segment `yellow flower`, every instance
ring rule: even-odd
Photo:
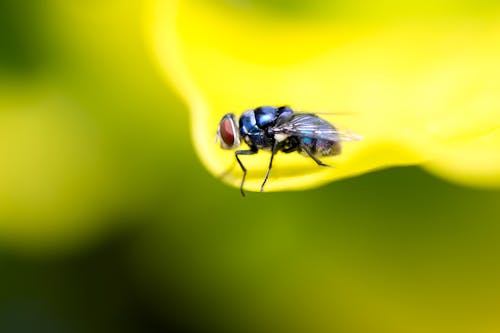
[[[319,168],[313,161],[298,154],[277,154],[266,190],[301,189],[391,166],[418,164],[440,176],[461,183],[483,186],[500,186],[500,5],[483,4],[483,8],[469,1],[424,1],[418,4],[401,5],[397,2],[370,2],[370,6],[350,2],[329,4],[313,1],[313,9],[302,15],[259,10],[249,1],[235,1],[233,6],[221,1],[184,0],[151,0],[147,20],[147,30],[158,62],[172,84],[186,100],[191,110],[192,134],[196,149],[205,166],[215,175],[219,175],[234,163],[234,152],[221,150],[213,141],[219,119],[227,112],[239,113],[261,105],[289,105],[302,111],[347,112],[351,115],[325,116],[332,123],[361,134],[364,138],[361,142],[345,143],[341,156],[323,159],[335,168]],[[248,171],[246,189],[258,190],[267,167],[270,154],[263,152],[243,159]],[[242,171],[236,166],[224,180],[238,187]]]

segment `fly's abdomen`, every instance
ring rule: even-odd
[[[341,148],[340,141],[327,140],[323,139],[319,139],[307,137],[301,137],[300,140],[302,146],[306,146],[314,156],[319,156],[317,157],[326,156],[331,156],[340,154]],[[300,148],[300,152],[305,155],[308,154]]]

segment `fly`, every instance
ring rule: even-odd
[[[296,112],[287,106],[276,107],[272,106],[262,106],[245,111],[238,120],[232,112],[223,116],[219,123],[217,134],[222,149],[230,150],[238,148],[243,140],[248,145],[249,149],[235,151],[235,157],[243,172],[240,188],[241,194],[245,197],[244,184],[247,171],[240,159],[241,155],[254,155],[260,150],[267,150],[271,152],[271,156],[266,174],[260,189],[262,193],[269,177],[272,166],[274,155],[280,151],[285,153],[298,152],[312,159],[318,166],[330,167],[321,161],[320,157],[339,155],[341,151],[341,141],[356,140],[360,139],[359,135],[341,133],[331,124],[314,113],[304,113]]]

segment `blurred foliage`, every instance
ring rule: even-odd
[[[182,106],[164,86],[156,75],[143,44],[142,34],[141,2],[131,2],[125,6],[110,2],[67,2],[52,1],[38,11],[29,6],[27,12],[11,3],[12,10],[1,11],[10,25],[7,40],[4,54],[10,53],[0,67],[5,74],[0,81],[1,113],[0,220],[0,237],[4,244],[35,252],[63,247],[78,247],[95,238],[118,220],[141,219],[159,187],[155,186],[164,174],[150,171],[168,168],[169,148],[166,144],[172,136],[181,132]],[[33,61],[19,60],[17,53],[29,57],[33,56]],[[43,60],[38,58],[38,53],[52,56]],[[38,39],[27,31],[45,35]],[[189,145],[187,141],[178,145],[188,149]],[[9,44],[10,39],[16,39],[16,47]],[[31,44],[39,45],[37,49],[31,50]],[[16,66],[9,59],[18,59]],[[25,33],[13,34],[26,29]],[[24,20],[30,23],[23,27]]]
[[[3,70],[15,71],[27,74],[32,74],[41,68],[47,56],[44,45],[46,42],[44,34],[44,26],[40,16],[43,5],[39,1],[33,0],[24,1],[21,3],[11,0],[4,0],[0,5],[0,42],[2,46],[0,49],[0,65]]]
[[[458,187],[432,177],[416,168],[400,168],[382,171],[301,192],[251,194],[245,199],[205,171],[192,147],[187,109],[161,77],[144,42],[141,1],[27,1],[26,8],[9,0],[0,3],[0,195],[0,332],[268,332],[496,332],[500,326],[499,246],[500,192]],[[260,10],[270,10],[266,4]]]

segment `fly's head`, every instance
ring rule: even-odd
[[[219,125],[217,131],[217,137],[220,141],[221,148],[228,150],[235,149],[240,146],[241,143],[238,124],[236,117],[233,113],[228,113],[220,120]]]

